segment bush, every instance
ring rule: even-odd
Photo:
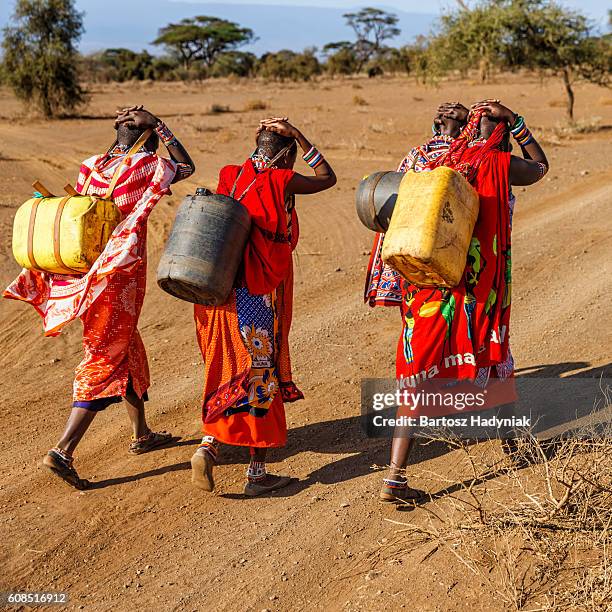
[[[250,100],[245,106],[245,111],[262,111],[268,109],[268,105],[265,101],[261,100]]]
[[[250,77],[254,76],[257,62],[257,58],[254,54],[236,51],[219,54],[209,73],[213,77],[226,77],[234,75],[240,77]]]
[[[260,76],[268,79],[284,81],[285,80],[304,81],[308,81],[313,77],[321,73],[321,67],[319,62],[314,53],[314,50],[307,50],[302,53],[297,53],[287,50],[282,50],[275,53],[268,53],[263,55],[260,60],[257,71]]]
[[[17,0],[13,20],[15,25],[5,28],[2,44],[4,71],[4,78],[13,89],[16,96],[28,105],[34,105],[47,117],[73,111],[87,100],[78,80],[78,68],[79,56],[75,46],[83,31],[82,14],[76,11],[73,0]]]
[[[334,43],[325,46],[323,50],[327,55],[327,59],[325,67],[327,72],[330,76],[343,75],[350,75],[357,72],[358,62],[353,46],[349,43]]]
[[[228,113],[232,111],[228,105],[223,105],[215,103],[210,106],[209,114],[217,114]]]

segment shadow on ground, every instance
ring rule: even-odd
[[[269,462],[280,462],[306,451],[319,454],[345,455],[328,463],[283,490],[274,493],[275,496],[289,496],[294,495],[316,483],[335,484],[357,478],[382,469],[387,464],[390,445],[389,440],[382,438],[367,438],[362,428],[360,415],[336,420],[313,423],[290,430],[288,444],[283,448],[270,451]],[[557,364],[546,364],[516,370],[517,377],[549,378],[598,378],[610,374],[611,364],[601,367],[589,368],[590,364],[586,362],[569,362]],[[186,461],[131,475],[94,482],[90,489],[97,489],[158,476],[169,472],[190,470],[190,463]],[[415,444],[410,461],[412,466],[445,455],[453,450],[448,444],[436,441]],[[223,446],[220,456],[220,466],[248,463],[248,450],[241,447]],[[176,439],[169,447],[196,447],[199,443],[199,439]],[[458,483],[435,495],[447,495],[461,488],[462,484]],[[227,494],[231,498],[244,496]]]

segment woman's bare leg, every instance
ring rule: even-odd
[[[405,472],[408,461],[409,454],[413,443],[413,439],[396,431],[395,435],[392,441],[391,454],[388,473],[383,480],[380,496],[381,501],[394,503],[417,499],[423,496],[423,492],[409,487]]]
[[[143,399],[138,397],[134,391],[130,390],[125,395],[127,411],[132,425],[134,438],[138,439],[151,432],[146,421],[145,410],[145,403]]]
[[[73,407],[68,419],[65,430],[56,447],[69,456],[71,456],[85,433],[96,416],[96,412],[83,408]]]

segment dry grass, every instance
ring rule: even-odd
[[[446,549],[472,574],[488,585],[508,610],[555,611],[576,610],[593,612],[612,609],[612,570],[609,550],[612,540],[612,427],[604,433],[583,432],[580,438],[559,439],[552,443],[544,443],[531,436],[518,443],[511,463],[506,456],[501,460],[494,444],[471,445],[465,441],[442,437],[432,438],[432,442],[449,444],[459,452],[471,476],[460,483],[439,474],[430,474],[448,487],[444,494],[419,507],[426,520],[417,522],[392,521],[400,525],[410,548],[427,542],[435,544],[435,550]],[[517,470],[516,463],[529,464],[529,470]]]
[[[561,146],[566,142],[574,138],[578,135],[582,135],[608,131],[612,128],[610,125],[606,125],[602,123],[602,117],[594,116],[589,118],[579,120],[572,123],[568,121],[557,125],[551,128],[536,128],[539,135],[538,139],[541,144],[546,145]]]
[[[362,97],[356,94],[353,98],[353,104],[361,107],[368,106],[368,102]]]
[[[269,107],[268,103],[263,100],[259,99],[255,99],[247,102],[244,108],[245,111],[260,111],[267,110]]]

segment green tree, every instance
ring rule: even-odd
[[[181,60],[185,69],[190,69],[194,62],[201,61],[207,70],[211,68],[220,54],[234,51],[242,46],[251,42],[255,39],[253,31],[248,28],[243,28],[232,22],[220,18],[205,16],[198,16],[193,18],[185,19],[176,24],[170,24],[161,29],[153,44],[165,46],[169,51]]]
[[[257,57],[252,53],[237,51],[231,51],[220,54],[217,58],[211,69],[211,76],[216,77],[225,77],[233,75],[241,77],[250,77],[254,75],[257,63]]]
[[[78,68],[79,58],[76,45],[83,32],[82,14],[76,11],[73,0],[17,0],[12,20],[13,24],[5,28],[2,44],[3,54],[3,70],[6,82],[11,86],[17,97],[25,103],[33,104],[48,118],[64,112],[72,112],[87,100],[78,80]]]
[[[512,0],[504,3],[506,11],[506,30],[507,34],[506,63],[511,66],[518,66],[558,76],[562,79],[566,95],[566,106],[568,118],[573,121],[575,97],[574,86],[577,80],[584,80],[603,86],[609,86],[612,69],[612,41],[607,37],[595,37],[592,32],[592,25],[586,17],[578,12],[567,9],[553,0]]]
[[[487,78],[492,66],[503,68],[523,68],[562,77],[567,99],[567,113],[570,120],[574,119],[575,82],[580,79],[607,86],[612,68],[612,51],[610,38],[593,36],[592,26],[587,18],[579,12],[567,9],[554,0],[482,0],[471,8],[466,6],[442,15],[437,33],[428,43],[428,63],[432,69],[441,72],[457,69],[464,73],[478,65],[482,81]]]
[[[469,11],[464,5],[458,10],[445,13],[441,16],[438,33],[430,45],[431,62],[441,66],[459,70],[465,75],[470,68],[478,67],[481,83],[488,80],[492,66],[499,65],[505,48],[505,31],[507,16],[505,10],[495,0],[484,2]]]
[[[356,38],[354,49],[358,61],[357,71],[361,71],[365,64],[382,52],[384,48],[384,42],[399,35],[402,31],[396,26],[399,20],[396,15],[377,8],[366,7],[355,13],[347,13],[343,15],[347,23],[354,31]]]
[[[350,75],[357,72],[358,63],[353,43],[346,41],[341,41],[334,43],[329,43],[323,47],[323,52],[326,58],[326,62],[325,66],[327,73],[332,76],[339,75]]]
[[[146,50],[139,53],[123,48],[116,49],[108,49],[101,53],[98,57],[101,64],[109,69],[111,74],[111,80],[122,82],[129,80],[142,80],[154,78],[153,57]]]

